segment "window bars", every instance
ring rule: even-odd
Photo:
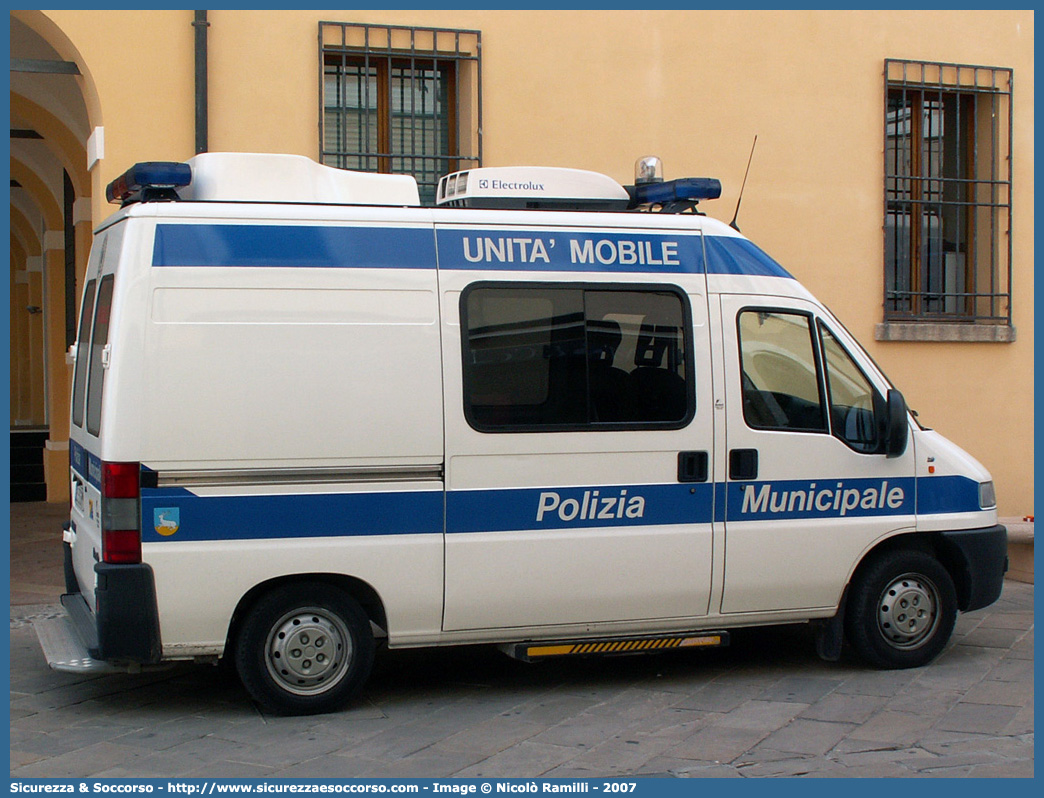
[[[433,203],[438,180],[444,174],[482,164],[481,96],[481,46],[480,31],[329,22],[319,22],[320,99],[320,162],[340,168],[377,172],[411,174],[417,179],[423,202]]]
[[[885,61],[885,318],[897,321],[958,321],[1011,324],[1012,69],[889,59]]]

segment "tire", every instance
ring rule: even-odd
[[[276,714],[301,715],[331,712],[342,708],[358,694],[370,674],[374,658],[375,644],[368,616],[350,596],[329,585],[318,583],[284,585],[263,596],[248,613],[237,637],[235,659],[242,683],[253,699],[264,708]]]
[[[926,665],[942,652],[952,633],[956,621],[957,605],[953,581],[946,569],[932,555],[912,550],[897,550],[880,555],[866,564],[853,583],[846,610],[846,637],[859,656],[873,666],[884,669],[914,668]]]

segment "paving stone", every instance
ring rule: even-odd
[[[752,700],[746,702],[736,709],[723,715],[721,719],[714,722],[714,728],[740,728],[770,732],[783,726],[807,708],[809,704]]]
[[[307,760],[344,749],[349,740],[329,734],[312,731],[283,735],[281,739],[272,739],[263,744],[256,742],[228,757],[242,763],[267,766],[273,769],[290,766],[298,762]]]
[[[196,769],[187,771],[183,774],[184,778],[217,778],[233,779],[248,778],[259,779],[274,776],[276,769],[267,765],[226,760],[218,760],[200,766]],[[112,773],[111,778],[126,778],[133,775],[125,773],[120,774]]]
[[[536,735],[545,729],[541,724],[525,721],[521,721],[516,718],[495,717],[442,739],[439,743],[440,747],[455,751],[480,752],[490,756]]]
[[[975,652],[998,652],[998,649],[967,648],[959,646],[953,650],[971,652],[967,661],[963,662],[951,659],[934,666],[920,675],[918,679],[919,686],[933,690],[944,691],[966,691],[980,683],[996,662],[985,662],[978,658]]]
[[[961,645],[991,648],[1009,649],[1026,634],[1026,630],[1014,628],[994,627],[988,627],[985,622],[977,627],[974,631],[965,636]]]
[[[822,698],[811,705],[797,717],[814,720],[844,722],[859,724],[864,722],[876,712],[883,707],[888,699],[878,696],[864,696],[856,694],[841,694],[833,693]]]
[[[397,774],[387,761],[370,759],[363,757],[352,757],[333,755],[311,759],[276,771],[271,776],[283,779],[336,779],[359,778],[394,778]]]
[[[160,751],[168,749],[186,742],[208,736],[210,732],[200,726],[179,721],[169,721],[167,722],[125,732],[119,736],[119,744],[138,747],[151,751]]]
[[[920,668],[901,671],[858,671],[847,677],[836,687],[836,692],[840,694],[854,694],[858,695],[891,697],[900,691],[908,684],[919,676]]]
[[[757,696],[758,700],[811,704],[815,703],[835,690],[842,681],[842,677],[833,678],[794,676],[784,678]]]
[[[674,706],[684,708],[714,712],[727,713],[749,700],[756,697],[766,689],[757,684],[738,685],[728,681],[717,681],[709,684],[678,702]]]
[[[537,699],[526,701],[509,711],[510,715],[520,720],[540,724],[545,727],[557,724],[582,713],[590,707],[590,700],[563,692],[541,696]]]
[[[676,740],[625,735],[610,740],[584,752],[569,761],[570,765],[589,768],[593,771],[608,776],[626,775],[637,770],[649,760],[676,744]]]
[[[22,767],[39,761],[45,757],[40,753],[22,751],[13,745],[10,751],[9,764],[12,772]]]
[[[147,755],[142,750],[107,742],[103,742],[74,750],[55,756],[45,758],[11,771],[11,776],[21,778],[67,778],[94,776],[118,766],[134,769],[138,760]]]
[[[986,752],[924,758],[920,757],[909,759],[899,760],[900,764],[918,772],[935,771],[951,771],[956,768],[969,768],[976,765],[987,764],[995,764],[998,757]]]
[[[1033,662],[1024,659],[1011,657],[1006,655],[1002,660],[989,670],[986,679],[990,680],[1016,682],[1032,682],[1035,670]]]
[[[983,752],[987,751],[998,758],[1011,759],[1033,758],[1034,743],[1032,734],[1017,736],[1000,736],[947,731],[934,729],[923,737],[918,744],[918,748],[938,756]]]
[[[731,762],[752,749],[768,735],[768,731],[732,727],[710,726],[697,732],[684,742],[666,751],[664,756],[682,759],[724,763]]]
[[[1016,643],[1011,648],[1008,652],[1008,656],[1028,660],[1033,660],[1035,651],[1033,630],[1031,630]]]
[[[974,766],[968,772],[969,778],[984,779],[1007,778],[1032,779],[1035,775],[1033,759],[1014,762],[1003,762]]]
[[[848,736],[853,739],[883,743],[895,746],[907,746],[916,743],[933,725],[937,721],[936,717],[887,710],[883,710],[858,727]]]
[[[51,756],[64,753],[102,742],[115,741],[125,745],[123,738],[130,733],[135,733],[140,730],[133,727],[114,725],[78,724],[47,732],[33,734],[20,742],[23,750],[40,752]]]
[[[956,620],[953,633],[954,637],[963,637],[972,632],[982,624],[984,617],[978,613],[966,614],[968,613],[960,613]]]
[[[731,765],[718,763],[698,763],[685,759],[676,759],[669,757],[657,757],[645,764],[636,775],[664,778],[668,777],[679,778],[739,778],[743,777],[737,768]]]
[[[484,754],[474,751],[449,750],[437,744],[411,755],[391,762],[385,762],[371,775],[382,776],[394,776],[400,778],[424,778],[439,777],[453,773],[474,765],[488,757]]]
[[[1010,611],[993,613],[982,621],[982,626],[986,627],[1027,630],[1033,628],[1035,620],[1033,611]]]
[[[601,772],[570,761],[546,771],[542,776],[543,778],[554,779],[584,779],[597,778],[603,775]],[[664,774],[665,777],[669,774]]]
[[[1013,719],[1001,732],[1004,735],[1011,735],[1032,734],[1034,730],[1034,723],[1035,719],[1033,702],[1019,709]]]
[[[656,716],[644,720],[628,727],[632,734],[658,739],[663,738],[679,741],[688,738],[699,729],[721,717],[720,713],[710,713],[694,710],[675,707],[671,707]]]
[[[910,774],[910,778],[927,778],[946,779],[950,780],[969,777],[976,766],[970,765],[950,766],[946,766],[935,769],[916,771]]]
[[[575,749],[524,741],[483,761],[452,774],[455,778],[528,777],[536,777],[576,757],[577,753]]]
[[[771,734],[758,747],[767,748],[790,753],[822,756],[832,749],[849,733],[856,728],[855,724],[803,719],[799,718]]]
[[[822,777],[852,779],[893,779],[926,778],[930,777],[930,773],[913,771],[894,761],[885,761],[875,764],[857,765],[829,770],[822,773],[809,774],[813,778]]]
[[[935,724],[935,728],[942,730],[983,733],[988,734],[997,734],[1014,719],[1017,709],[1009,706],[1002,706],[960,703]]]
[[[901,692],[887,701],[884,708],[890,710],[927,716],[940,717],[950,711],[963,698],[963,691],[943,689],[924,684],[919,681],[910,685]]]
[[[984,680],[969,690],[961,700],[966,703],[980,704],[1004,705],[1018,707],[1025,706],[1033,701],[1034,693],[1032,682],[1012,682]]]
[[[883,748],[879,747],[864,751],[840,752],[837,748],[832,752],[832,756],[836,757],[836,761],[847,768],[852,767],[894,765],[900,760],[909,761],[920,758],[929,759],[933,758],[934,754],[919,747],[887,747]]]
[[[742,775],[749,778],[782,777],[801,777],[810,775],[818,770],[833,769],[830,763],[810,757],[795,758],[791,757],[786,759],[745,764],[738,764],[737,768]]]
[[[615,695],[608,700],[591,706],[584,714],[595,718],[603,715],[626,720],[633,720],[646,718],[655,715],[679,701],[676,693],[661,691],[654,691],[635,688],[623,691]]]

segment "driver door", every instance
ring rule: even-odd
[[[888,385],[844,329],[810,301],[780,297],[721,295],[720,302],[726,396],[726,559],[722,613],[736,613],[836,606],[854,564],[872,543],[894,530],[915,527],[914,456],[911,444],[900,457],[890,458],[883,453],[879,397],[887,394]]]

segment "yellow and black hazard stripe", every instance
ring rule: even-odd
[[[516,644],[508,653],[517,658],[528,661],[547,657],[634,653],[693,647],[716,647],[728,644],[728,635],[724,632],[715,632],[666,637],[599,640],[577,642],[557,642],[542,644]]]

